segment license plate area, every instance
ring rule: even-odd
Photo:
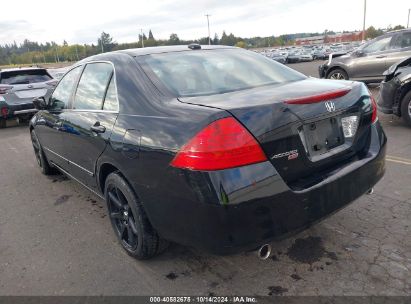
[[[303,131],[305,139],[306,148],[309,156],[313,157],[321,155],[330,151],[344,144],[344,136],[342,128],[341,123],[340,117],[332,117],[326,119],[310,123],[303,125]]]

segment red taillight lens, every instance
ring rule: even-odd
[[[315,95],[301,97],[289,99],[285,100],[284,102],[288,104],[306,104],[315,103],[336,98],[341,97],[347,94],[352,89],[346,88],[342,89],[327,92]]]
[[[378,120],[377,105],[377,104],[374,97],[370,94],[371,103],[372,109],[372,123],[376,122]]]
[[[1,115],[5,118],[7,118],[8,112],[8,108],[6,107],[2,107],[1,110]]]
[[[267,158],[258,143],[254,138],[233,116],[215,121],[196,134],[177,154],[171,163],[172,166],[185,169],[209,171],[218,170],[242,166],[265,161]]]

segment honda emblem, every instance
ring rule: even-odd
[[[334,112],[336,108],[334,102],[330,101],[326,101],[328,102],[325,102],[325,106],[327,111],[330,112]]]

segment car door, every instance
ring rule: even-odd
[[[44,151],[48,159],[64,169],[67,169],[68,165],[67,159],[63,155],[65,154],[62,143],[63,117],[69,106],[73,93],[76,84],[81,71],[82,67],[78,66],[69,71],[60,81],[48,101],[48,107],[46,110],[39,112],[36,124],[36,131]]]
[[[102,62],[93,62],[86,65],[81,76],[73,98],[71,109],[66,111],[63,118],[64,129],[63,138],[64,155],[69,161],[70,165],[68,172],[73,176],[90,188],[97,189],[97,183],[95,175],[96,170],[95,166],[98,158],[103,152],[109,140],[110,135],[118,114],[118,103],[114,70],[112,63]]]
[[[392,50],[389,49],[392,38],[392,34],[387,36],[384,36],[374,41],[362,48],[360,53],[357,52],[358,55],[352,54],[355,56],[350,64],[351,66],[351,78],[358,78],[367,79],[365,78],[375,79],[382,78],[382,75],[385,70],[386,62],[386,58]]]
[[[392,65],[405,59],[411,57],[411,31],[404,31],[406,32],[401,32],[397,33],[393,40],[390,54],[387,55],[386,60],[385,69],[387,69]]]

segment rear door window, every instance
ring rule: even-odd
[[[366,53],[373,53],[378,52],[385,51],[389,49],[392,36],[389,36],[375,41],[375,42],[370,43],[370,44],[362,49],[363,52]]]
[[[110,111],[118,111],[118,103],[116,87],[115,83],[114,74],[110,81],[105,98],[103,108],[103,110]]]
[[[62,78],[57,86],[54,91],[51,98],[51,106],[50,110],[61,110],[67,108],[71,97],[73,92],[74,87],[83,66],[78,66],[70,71]]]
[[[15,85],[20,84],[24,84],[39,83],[48,81],[53,78],[48,74],[46,70],[40,69],[35,69],[33,70],[20,70],[16,71],[2,72],[0,82],[2,84]]]
[[[73,108],[80,110],[101,110],[108,85],[113,73],[113,68],[111,64],[107,63],[88,63],[85,68],[80,79],[74,99],[74,104]]]

